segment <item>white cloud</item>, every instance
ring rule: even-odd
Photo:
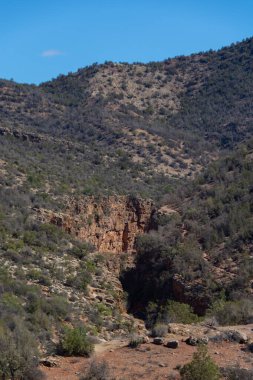
[[[52,49],[44,51],[41,54],[41,56],[47,58],[61,55],[65,54],[62,51],[53,49]]]

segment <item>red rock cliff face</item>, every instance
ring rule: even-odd
[[[69,233],[76,236],[81,240],[89,242],[94,245],[99,252],[111,252],[116,253],[125,252],[130,253],[134,252],[135,242],[138,235],[149,231],[152,226],[152,222],[154,211],[154,206],[151,201],[138,199],[124,196],[113,196],[98,198],[93,196],[80,199],[72,199],[69,203],[65,213],[53,214],[47,216],[50,222],[55,224],[63,228]]]

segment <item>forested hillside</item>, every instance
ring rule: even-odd
[[[158,316],[160,309],[164,309],[169,300],[175,300],[191,304],[197,313],[201,315],[205,314],[207,310],[219,305],[220,309],[212,311],[224,323],[245,323],[252,319],[253,306],[252,299],[252,286],[253,272],[252,268],[253,206],[252,186],[253,180],[252,139],[248,144],[240,146],[235,152],[219,160],[212,164],[188,186],[179,185],[175,194],[173,190],[165,197],[164,202],[171,207],[166,214],[157,215],[159,228],[157,232],[140,237],[137,243],[136,267],[123,275],[123,282],[130,295],[130,309],[138,313],[148,313],[151,304],[156,305]]]
[[[8,160],[16,160],[21,154],[23,164],[32,171],[34,164],[43,177],[47,166],[50,180],[54,171],[62,173],[62,178],[57,178],[57,182],[71,190],[87,193],[103,192],[130,193],[138,193],[144,196],[158,197],[166,193],[167,186],[170,180],[194,175],[209,162],[216,158],[221,150],[230,148],[252,134],[252,38],[216,52],[202,53],[188,57],[182,57],[146,64],[116,64],[108,62],[103,65],[94,65],[43,84],[39,87],[19,84],[2,80],[0,95],[1,134],[6,136],[0,140],[7,148]],[[34,163],[29,162],[30,158],[24,151],[31,153]]]

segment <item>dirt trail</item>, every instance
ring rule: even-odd
[[[196,351],[196,347],[189,346],[185,343],[187,329],[190,328],[190,325],[183,327],[186,331],[182,330],[180,325],[176,325],[180,328],[181,333],[168,334],[165,340],[176,339],[179,341],[179,347],[175,350],[162,346],[158,346],[151,343],[143,344],[139,348],[133,349],[127,347],[128,341],[125,339],[116,339],[111,341],[100,343],[95,346],[95,352],[92,358],[69,357],[56,357],[57,367],[48,368],[40,367],[46,375],[46,380],[78,380],[80,375],[94,358],[100,360],[106,360],[115,379],[120,380],[138,380],[141,378],[145,380],[164,380],[170,375],[175,375],[174,379],[179,379],[176,368],[190,361],[194,352]],[[238,365],[243,368],[253,368],[253,354],[246,350],[246,345],[228,341],[215,342],[208,342],[208,350],[210,355],[217,364],[222,367],[233,366]],[[253,341],[253,325],[248,325],[244,326],[229,326],[212,330],[212,331],[225,330],[239,330],[247,334],[250,340]],[[191,326],[193,331],[198,332],[204,327],[198,326]]]
[[[46,380],[75,380],[79,379],[79,376],[83,369],[87,367],[91,361],[96,358],[103,358],[104,354],[108,352],[113,353],[114,351],[127,346],[129,340],[123,339],[116,339],[111,341],[95,344],[94,351],[92,358],[78,357],[61,357],[56,356],[54,361],[57,363],[57,367],[52,367],[50,368],[43,366],[40,367],[43,372],[46,376]]]
[[[128,345],[128,340],[120,339],[116,339],[114,340],[98,344],[95,345],[95,347],[94,351],[96,355],[102,354],[102,353],[120,348],[125,347]]]

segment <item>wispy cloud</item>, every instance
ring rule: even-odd
[[[63,55],[65,53],[59,50],[53,49],[48,49],[50,50],[46,50],[41,53],[41,55],[42,57],[47,58]]]

